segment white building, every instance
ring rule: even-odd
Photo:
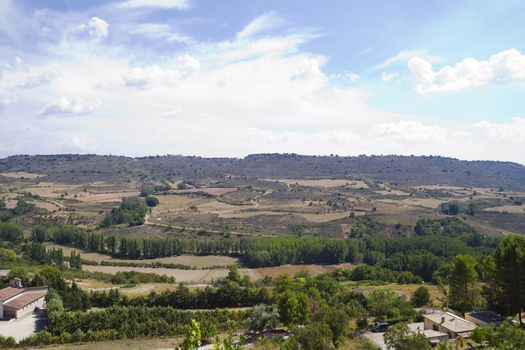
[[[43,308],[45,303],[45,297],[47,293],[47,287],[37,287],[23,288],[20,279],[16,278],[10,281],[10,286],[0,290],[0,316],[3,318],[19,318],[27,314],[31,313],[37,308]]]
[[[473,330],[477,328],[477,325],[460,317],[449,312],[437,311],[437,310],[432,313],[426,314],[424,316],[424,330],[432,330],[443,333],[448,334],[450,339],[455,339],[459,337],[468,338]]]

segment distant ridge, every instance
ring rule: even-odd
[[[371,181],[389,182],[404,185],[417,185],[444,184],[465,187],[486,187],[509,190],[525,190],[525,166],[511,162],[489,161],[467,161],[437,156],[400,156],[392,155],[370,156],[308,156],[293,154],[255,154],[240,158],[208,158],[192,156],[177,156],[173,155],[140,157],[134,158],[121,156],[97,155],[59,154],[61,155],[18,155],[0,159],[0,172],[9,172],[22,171],[32,173],[41,173],[49,175],[38,180],[43,181],[83,182],[134,179],[160,179],[169,177],[200,178],[222,178],[227,175],[263,178],[302,178],[323,177],[363,179]],[[14,181],[0,176],[0,182]]]

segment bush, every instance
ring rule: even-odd
[[[430,300],[430,295],[429,291],[426,287],[422,286],[419,286],[415,291],[411,299],[411,302],[414,307],[421,307],[428,304]]]
[[[148,196],[146,199],[146,203],[148,207],[154,207],[158,205],[159,203],[159,199],[153,196]]]

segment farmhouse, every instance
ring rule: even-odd
[[[44,305],[44,300],[47,293],[47,287],[39,287],[23,288],[22,284],[20,279],[16,278],[10,281],[10,286],[0,290],[0,316],[3,318],[15,318],[17,319],[27,314],[31,313],[37,308],[42,308]]]
[[[477,328],[477,325],[460,317],[449,312],[439,311],[435,311],[435,312],[424,315],[424,328],[427,330],[432,330],[448,334],[450,339],[455,339],[460,336],[465,338],[469,337],[472,331]]]

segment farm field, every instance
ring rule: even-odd
[[[101,341],[94,343],[73,344],[69,344],[54,346],[50,346],[35,348],[33,349],[46,350],[92,350],[95,346],[97,350],[143,350],[145,349],[158,350],[175,349],[183,340],[183,338],[156,338],[154,339],[131,339],[112,341]]]
[[[49,249],[56,248],[61,248],[63,251],[65,256],[69,256],[73,252],[81,254],[82,258],[86,260],[95,261],[99,263],[103,261],[113,262],[151,264],[156,262],[186,265],[198,269],[204,269],[217,266],[227,266],[238,263],[238,259],[226,256],[195,256],[185,255],[159,258],[144,260],[134,260],[113,258],[112,256],[91,252],[85,252],[75,248],[54,244],[46,243]]]
[[[0,176],[7,177],[7,178],[26,179],[36,179],[41,178],[47,176],[46,174],[39,174],[24,172],[18,171],[20,172],[4,172],[0,173]]]
[[[268,181],[276,181],[284,183],[290,185],[296,185],[310,187],[322,187],[331,188],[345,186],[351,188],[357,189],[362,188],[369,188],[365,181],[357,180],[334,179],[268,179]]]
[[[219,237],[225,234],[274,237],[280,235],[295,235],[299,226],[302,234],[310,235],[319,233],[328,237],[342,237],[347,229],[352,227],[356,219],[362,216],[371,217],[387,226],[399,225],[411,227],[421,215],[443,215],[440,208],[445,203],[455,200],[465,207],[472,203],[479,203],[480,209],[488,214],[512,214],[516,216],[525,215],[525,206],[513,204],[515,198],[525,198],[525,192],[513,191],[501,191],[490,188],[432,184],[411,186],[382,182],[375,183],[361,179],[321,178],[253,178],[232,177],[222,181],[200,180],[195,182],[195,188],[169,191],[156,194],[159,204],[151,209],[146,221],[148,228],[102,229],[102,232],[143,237],[154,235],[167,236],[172,234],[193,235],[203,231]],[[93,181],[82,184],[77,184],[46,181],[35,179],[0,184],[0,198],[6,199],[7,208],[15,207],[17,196],[28,194],[40,196],[39,200],[29,197],[25,200],[47,210],[49,215],[59,221],[88,228],[98,229],[105,214],[118,205],[122,198],[139,196],[141,184],[135,180],[118,183],[110,181]],[[470,218],[480,231],[489,234],[525,233],[525,220],[521,225],[518,217],[503,218],[486,215],[481,218]],[[384,228],[381,235],[392,236],[393,228]],[[183,180],[171,179],[168,183],[174,186]]]
[[[210,283],[217,279],[226,277],[228,274],[228,269],[197,270],[188,270],[165,268],[133,267],[111,266],[102,266],[84,265],[83,269],[87,271],[111,273],[133,271],[148,273],[153,273],[170,277],[175,277],[176,281],[191,284],[203,284]],[[267,276],[274,277],[285,275],[293,276],[300,272],[306,272],[311,275],[314,276],[331,271],[337,268],[350,268],[351,264],[331,265],[318,265],[313,264],[309,265],[283,265],[275,267],[259,268],[247,269],[249,268],[239,268],[240,275],[247,276],[253,281],[261,279]]]

